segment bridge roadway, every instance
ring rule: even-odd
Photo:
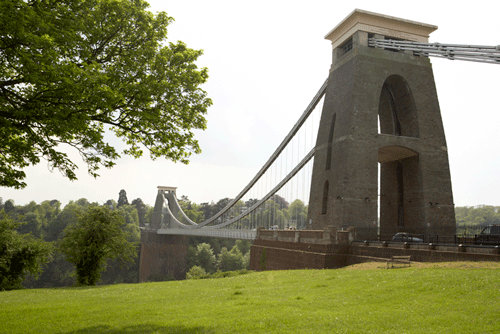
[[[157,234],[166,235],[180,235],[197,236],[238,239],[253,240],[257,239],[256,238],[257,232],[252,230],[246,230],[214,228],[201,228],[195,229],[173,228],[169,228],[167,229],[161,229],[157,230]]]

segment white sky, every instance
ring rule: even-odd
[[[434,25],[440,28],[429,37],[432,42],[485,45],[500,45],[500,26],[497,1],[452,2],[448,1],[336,1],[332,0],[284,1],[233,1],[150,0],[151,11],[165,11],[176,20],[169,28],[169,41],[181,40],[191,48],[205,50],[197,65],[209,68],[210,78],[204,88],[215,104],[209,109],[207,131],[197,133],[203,153],[193,156],[189,165],[177,164],[164,160],[151,161],[147,156],[137,160],[123,157],[112,170],[102,170],[100,179],[93,179],[87,175],[85,166],[81,165],[76,183],[69,181],[57,172],[50,173],[44,163],[26,170],[28,187],[22,190],[0,188],[0,198],[13,200],[20,205],[30,202],[57,199],[63,204],[83,197],[101,203],[109,199],[117,200],[120,189],[126,190],[129,201],[139,197],[147,204],[154,205],[158,185],[178,186],[178,196],[185,195],[197,203],[236,196],[266,161],[305,109],[327,76],[331,62],[331,43],[323,38],[336,25],[356,8]],[[499,88],[500,66],[432,58],[432,62],[448,147],[455,206],[486,204],[500,206],[500,152],[499,129],[500,119]]]

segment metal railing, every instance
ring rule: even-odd
[[[500,235],[492,235],[476,233],[462,233],[450,235],[438,234],[406,233],[406,236],[401,237],[396,240],[393,239],[397,232],[391,233],[378,233],[378,230],[374,228],[366,228],[362,229],[356,229],[355,234],[355,241],[361,242],[366,240],[371,241],[377,241],[419,243],[424,243],[456,245],[462,244],[467,245],[499,246],[500,246]]]

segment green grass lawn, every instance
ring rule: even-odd
[[[500,266],[496,264],[457,263],[452,265],[415,265],[410,268],[386,269],[380,264],[354,266],[365,270],[309,270],[261,272],[227,278],[75,288],[40,289],[0,292],[0,333],[91,333],[104,334],[127,333],[500,333]]]

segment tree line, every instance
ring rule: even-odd
[[[472,206],[456,207],[455,210],[457,234],[479,234],[484,227],[495,224],[500,224],[500,206],[480,205],[476,206]]]
[[[132,283],[138,281],[139,263],[137,253],[139,249],[140,235],[139,227],[151,220],[153,208],[145,204],[139,197],[129,204],[124,190],[121,190],[118,201],[109,200],[102,205],[90,202],[84,198],[70,202],[62,209],[59,200],[44,201],[38,204],[33,201],[23,206],[17,205],[11,200],[4,202],[0,197],[0,237],[2,246],[0,250],[0,273],[2,277],[0,289],[18,288],[22,286],[37,288],[71,286],[77,284],[92,284]],[[89,282],[80,274],[82,265],[92,262],[98,266],[88,276],[94,276]],[[78,252],[87,254],[83,258]]]
[[[140,228],[151,223],[153,208],[138,198],[129,203],[125,189],[121,190],[117,201],[110,199],[103,204],[93,203],[84,198],[70,202],[62,208],[61,202],[57,200],[44,201],[38,204],[33,201],[25,205],[15,205],[14,200],[0,201],[0,276],[14,278],[0,283],[0,290],[24,287],[33,288],[63,287],[81,284],[85,285],[127,283],[138,283],[139,274]],[[248,268],[250,242],[216,238],[190,237],[188,246],[187,269],[198,266],[205,273],[213,273],[217,271],[229,271]],[[109,235],[121,235],[122,253],[129,256],[113,256],[87,261],[78,253],[72,251],[78,241],[83,244],[98,237],[102,239],[109,238]],[[228,198],[213,203],[200,205],[193,203],[183,196],[180,202],[189,217],[194,220],[204,220],[206,215],[214,214],[229,202]],[[87,275],[78,275],[82,271],[97,264],[97,268]],[[101,228],[102,223],[108,224],[112,233],[105,235]],[[168,280],[173,278],[165,277],[151,277],[150,280]],[[87,248],[99,252],[95,245],[86,244]],[[131,253],[128,245],[134,245],[135,251]],[[108,222],[99,221],[100,217],[107,217]],[[79,225],[81,232],[76,232]]]
[[[129,203],[125,190],[121,190],[117,201],[111,199],[102,204],[92,203],[84,198],[70,202],[63,208],[58,200],[48,200],[38,204],[33,201],[25,205],[16,205],[11,199],[4,202],[0,197],[0,289],[25,287],[36,288],[72,286],[79,284],[98,284],[137,283],[139,274],[140,227],[151,223],[153,208],[138,198]],[[251,241],[201,237],[189,237],[186,264],[187,278],[220,272],[248,269]],[[116,229],[110,235],[121,235],[123,247],[119,252],[122,256],[109,254],[106,259],[95,260],[99,265],[95,275],[88,280],[79,280],[78,271],[89,269],[76,252],[70,253],[76,242],[85,242],[99,235],[100,239],[109,237],[91,223],[99,220],[97,216],[109,217],[107,224]],[[276,195],[256,212],[271,224],[283,228],[291,222],[296,222],[298,228],[305,227],[308,207],[299,200],[294,201],[290,204],[280,197]],[[500,206],[479,205],[455,208],[457,227],[457,234],[478,234],[487,225],[500,224]],[[188,217],[198,223],[213,216],[231,201],[228,197],[215,202],[197,204],[192,202],[185,196],[181,196],[179,203]],[[95,231],[89,234],[75,233],[75,228],[83,223],[84,230]],[[239,209],[253,205],[257,200],[238,203]],[[167,280],[172,278],[166,277],[151,277],[150,280]]]

